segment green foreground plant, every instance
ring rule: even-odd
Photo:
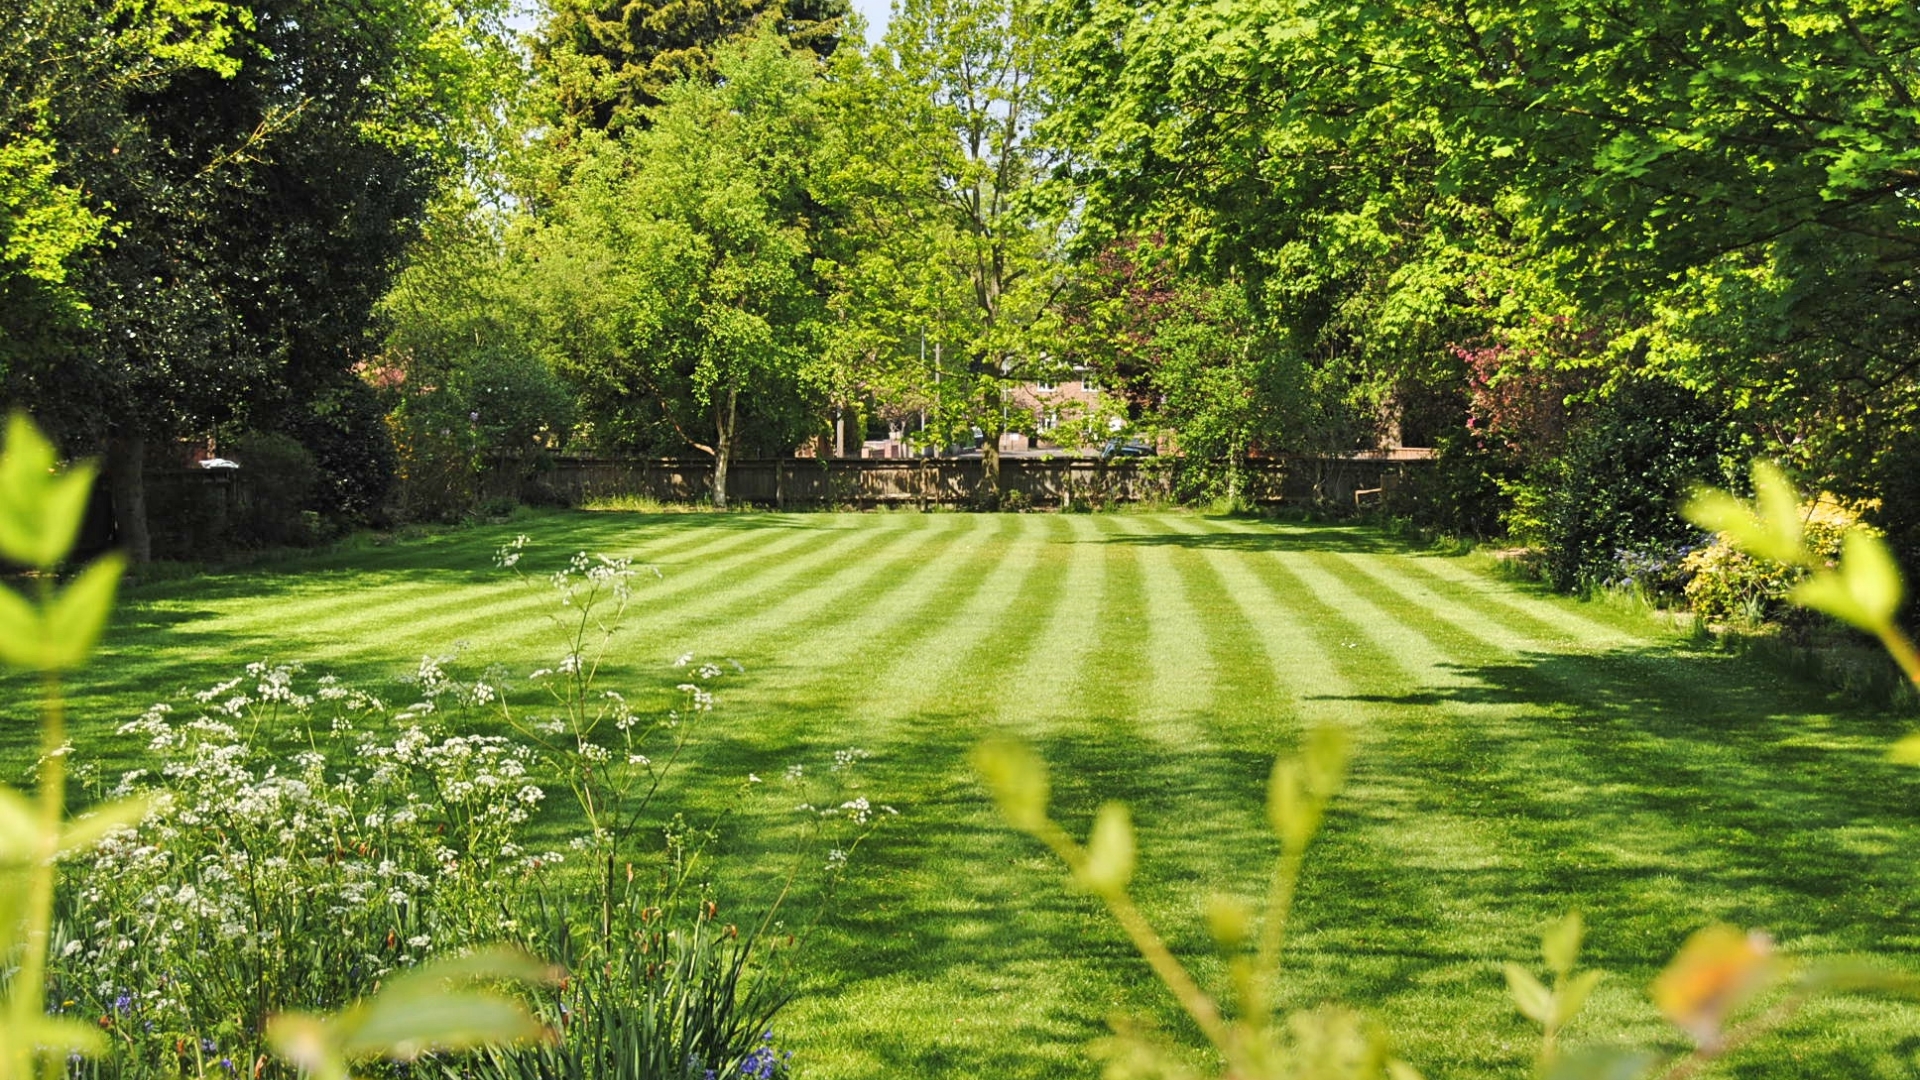
[[[773,957],[798,937],[776,919],[806,869],[821,870],[824,902],[856,849],[888,813],[854,792],[859,749],[840,750],[825,773],[830,796],[791,765],[776,798],[803,800],[795,843],[776,897],[744,925],[723,907],[708,868],[722,818],[762,782],[749,774],[711,821],[662,808],[664,786],[713,709],[722,665],[681,657],[673,700],[655,710],[599,683],[600,667],[628,604],[635,569],[628,560],[581,553],[548,575],[522,573],[523,535],[495,558],[545,597],[562,643],[558,658],[518,681],[498,666],[461,678],[455,656],[425,656],[401,682],[412,703],[397,707],[332,675],[311,678],[297,665],[259,662],[180,701],[157,703],[117,731],[144,748],[145,766],[94,782],[124,809],[83,819],[62,841],[68,862],[57,890],[48,864],[33,982],[54,992],[56,1024],[78,1034],[46,1052],[97,1056],[60,1066],[80,1077],[283,1076],[274,1056],[305,1073],[333,1078],[379,1047],[398,1060],[437,1050],[485,1048],[481,1055],[437,1056],[431,1066],[465,1076],[638,1078],[785,1073],[769,1024],[792,994]],[[585,828],[555,850],[534,849],[533,819],[554,782],[573,795]],[[51,744],[38,767],[42,783],[74,773],[65,744]],[[537,984],[511,998],[471,988],[474,980]],[[34,476],[51,468],[51,449],[33,462]]]
[[[975,748],[974,764],[1008,824],[1042,842],[1065,864],[1075,885],[1097,896],[1217,1056],[1218,1075],[1238,1080],[1314,1077],[1323,1080],[1417,1080],[1417,1070],[1390,1055],[1386,1035],[1349,1010],[1327,1007],[1280,1016],[1282,947],[1306,852],[1346,774],[1351,743],[1340,728],[1310,730],[1301,755],[1276,761],[1268,782],[1266,818],[1279,845],[1263,907],[1223,894],[1206,901],[1206,928],[1225,965],[1227,994],[1210,994],[1172,951],[1128,893],[1138,860],[1135,832],[1125,805],[1111,801],[1098,808],[1087,842],[1080,843],[1050,816],[1046,763],[1017,741],[990,741]],[[1542,1028],[1536,1069],[1551,1080],[1688,1080],[1730,1052],[1778,1030],[1820,994],[1867,991],[1920,997],[1920,977],[1856,962],[1796,962],[1778,954],[1768,934],[1713,924],[1694,932],[1651,985],[1652,999],[1663,1015],[1692,1040],[1693,1050],[1673,1058],[1630,1046],[1564,1048],[1565,1035],[1605,973],[1577,968],[1585,927],[1576,911],[1548,928],[1541,941],[1548,982],[1520,964],[1505,964],[1504,977],[1518,1010]],[[1682,512],[1745,554],[1795,568],[1802,574],[1788,599],[1873,635],[1916,686],[1920,686],[1920,652],[1896,620],[1904,587],[1894,559],[1876,532],[1856,525],[1840,536],[1838,559],[1829,558],[1832,542],[1809,544],[1800,498],[1779,467],[1763,461],[1754,463],[1755,504],[1711,488],[1695,492]],[[1114,1020],[1116,1037],[1101,1047],[1111,1078],[1195,1077],[1189,1054],[1122,1019]],[[1920,765],[1920,732],[1892,747],[1895,762]],[[1746,1006],[1771,991],[1772,1003],[1757,1015],[1741,1016]]]
[[[19,1080],[64,1072],[69,1060],[103,1052],[108,1044],[101,1030],[68,1017],[47,1015],[45,994],[58,859],[87,851],[146,817],[154,803],[141,795],[106,804],[75,820],[66,815],[65,704],[59,676],[84,664],[104,628],[125,562],[119,555],[104,555],[57,589],[55,575],[72,549],[95,477],[91,464],[58,471],[53,447],[22,414],[8,419],[5,445],[0,450],[0,557],[29,569],[38,588],[37,603],[0,584],[0,663],[39,675],[42,753],[35,799],[0,786],[0,952],[11,964],[0,1036],[0,1079]],[[545,967],[517,952],[493,951],[452,958],[392,981],[382,992],[330,1016],[284,1014],[267,1032],[278,1051],[319,1080],[346,1080],[352,1061],[377,1056],[407,1061],[426,1052],[535,1038],[545,1029],[515,998],[471,985],[545,979]]]

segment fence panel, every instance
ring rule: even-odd
[[[913,505],[971,505],[983,489],[984,463],[977,458],[841,459],[742,459],[729,463],[730,501],[777,507]],[[1001,460],[1001,491],[1018,494],[1031,505],[1056,506],[1072,502],[1132,502],[1167,499],[1175,492],[1180,471],[1193,466],[1183,459],[1107,460],[1088,458],[1007,458]],[[1428,458],[1357,455],[1345,457],[1293,457],[1250,460],[1241,464],[1241,493],[1251,502],[1354,506],[1359,499],[1390,491],[1411,472],[1429,466]],[[714,467],[709,459],[663,459],[566,456],[554,458],[530,481],[546,498],[577,504],[603,498],[636,497],[675,504],[709,499]]]

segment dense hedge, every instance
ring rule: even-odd
[[[1625,384],[1603,402],[1574,430],[1550,491],[1545,524],[1544,568],[1555,588],[1574,589],[1614,578],[1623,558],[1671,553],[1697,539],[1700,531],[1682,519],[1677,508],[1690,489],[1699,483],[1727,484],[1727,454],[1733,449],[1729,424],[1719,409],[1692,391],[1663,381],[1644,379]]]

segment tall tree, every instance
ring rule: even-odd
[[[714,458],[713,502],[726,506],[728,468],[741,443],[756,429],[776,445],[787,445],[808,425],[811,370],[821,332],[823,289],[814,276],[809,192],[820,121],[820,62],[768,28],[717,50],[718,81],[684,79],[668,90],[650,128],[616,139],[600,138],[551,212],[549,223],[532,238],[555,366],[578,387],[594,440],[611,445],[688,445]]]
[[[111,143],[117,128],[117,103],[132,87],[160,82],[193,68],[231,74],[240,61],[230,50],[245,20],[245,10],[214,0],[172,0],[162,4],[99,3],[94,0],[9,0],[0,6],[0,161],[0,379],[12,364],[73,330],[85,311],[85,298],[72,280],[77,261],[108,225],[107,208],[86,193],[87,180],[65,167],[86,144]]]
[[[537,69],[550,89],[557,122],[567,130],[593,129],[615,131],[631,126],[645,126],[649,109],[664,103],[667,90],[682,79],[710,80],[715,71],[716,46],[764,24],[824,60],[838,48],[849,8],[847,0],[550,0],[534,49]]]
[[[1833,482],[1859,484],[1915,428],[1920,346],[1913,298],[1920,217],[1910,196],[1920,121],[1919,12],[1878,0],[1617,5],[1581,0],[1339,4],[1317,0],[1209,5],[1059,0],[1052,7],[1066,44],[1060,88],[1084,145],[1093,217],[1126,216],[1149,204],[1201,227],[1207,243],[1245,263],[1290,269],[1371,247],[1381,258],[1367,277],[1334,282],[1334,305],[1366,309],[1369,281],[1387,286],[1380,312],[1466,311],[1466,320],[1432,320],[1423,350],[1568,319],[1599,340],[1574,361],[1663,372],[1742,412],[1751,430]],[[1343,210],[1312,231],[1284,227],[1329,193]]]
[[[264,418],[353,390],[345,374],[366,347],[370,313],[431,191],[459,161],[457,142],[473,109],[474,71],[498,60],[499,12],[491,7],[252,0],[236,15],[229,68],[191,67],[129,85],[88,111],[55,112],[64,158],[61,167],[111,214],[115,227],[83,262],[77,284],[90,313],[81,332],[10,365],[5,396],[57,421],[71,443],[105,445],[121,538],[137,561],[147,556],[142,469],[145,440],[196,431],[246,413]]]
[[[1057,273],[1063,215],[1044,186],[1053,158],[1034,130],[1050,108],[1042,80],[1050,48],[1038,8],[1027,0],[906,0],[897,9],[878,59],[896,84],[901,123],[898,137],[925,164],[916,196],[929,209],[917,222],[928,273],[919,276],[912,304],[939,356],[931,421],[944,442],[961,442],[970,430],[982,433],[987,496],[998,498],[1000,436],[1017,423],[1006,404],[1011,386],[1055,373],[1063,362],[1046,351],[1042,338],[1063,278]]]

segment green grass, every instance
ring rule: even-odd
[[[779,1025],[808,1078],[1096,1076],[1084,1049],[1116,1011],[1186,1030],[1115,929],[1034,844],[1002,827],[965,763],[968,748],[992,732],[1034,740],[1053,764],[1058,815],[1080,830],[1108,797],[1131,803],[1144,846],[1140,898],[1182,953],[1213,974],[1196,911],[1211,891],[1256,892],[1270,859],[1259,810],[1268,766],[1309,724],[1340,724],[1357,740],[1357,772],[1310,861],[1290,953],[1287,1004],[1352,1003],[1390,1030],[1398,1052],[1433,1077],[1524,1076],[1533,1036],[1506,1000],[1499,964],[1536,961],[1539,929],[1570,907],[1588,918],[1588,963],[1612,970],[1571,1039],[1679,1042],[1661,1027],[1643,988],[1688,932],[1713,919],[1767,928],[1793,953],[1875,952],[1910,968],[1920,947],[1920,812],[1915,775],[1880,760],[1902,719],[1837,702],[1815,687],[1731,654],[1693,648],[1634,613],[1551,598],[1455,559],[1416,552],[1364,529],[1148,513],[1105,516],[551,514],[134,591],[77,695],[82,753],[121,766],[139,758],[112,730],[152,699],[232,675],[249,658],[295,659],[361,679],[390,676],[460,641],[467,657],[524,671],[555,659],[540,600],[490,566],[492,548],[517,531],[534,534],[533,570],[581,549],[631,554],[660,568],[661,580],[643,585],[609,671],[610,686],[659,686],[682,651],[739,660],[680,798],[710,806],[733,779],[857,745],[871,751],[867,791],[904,815],[872,842],[805,953],[805,991]],[[1743,1056],[1741,1075],[1893,1077],[1915,1072],[1920,1012],[1901,1004],[1854,1000],[1811,1009],[1782,1043]],[[727,875],[742,896],[763,886],[778,830],[750,814],[729,831]],[[11,686],[2,701],[13,761],[25,757],[24,694]]]

